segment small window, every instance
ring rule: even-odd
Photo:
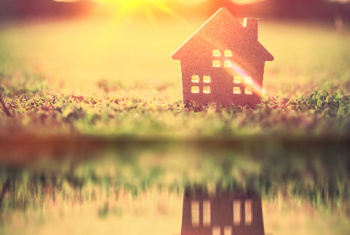
[[[253,83],[252,78],[250,77],[245,77],[245,83],[249,84]]]
[[[233,221],[234,225],[239,225],[241,221],[241,204],[239,200],[234,200],[233,203]]]
[[[203,76],[203,82],[206,83],[211,83],[211,77],[209,76]]]
[[[213,56],[216,57],[220,57],[221,55],[221,53],[219,49],[214,49],[213,52]]]
[[[191,212],[192,222],[192,226],[195,227],[199,226],[199,202],[197,201],[192,201],[191,204]]]
[[[241,94],[241,90],[240,87],[234,87],[233,90],[233,94]]]
[[[251,225],[252,223],[252,200],[246,200],[245,203],[245,224],[247,225]]]
[[[230,50],[225,50],[224,52],[224,56],[227,57],[232,57],[232,51]]]
[[[234,78],[233,82],[237,84],[241,83],[241,77],[239,76],[234,76]]]
[[[204,86],[203,89],[203,93],[208,94],[212,93],[211,92],[210,86]]]
[[[212,235],[220,235],[220,227],[216,226],[214,226],[212,231]]]
[[[199,93],[199,86],[192,86],[191,88],[191,92],[194,93]]]
[[[224,235],[232,235],[232,227],[230,226],[225,226],[224,229]]]
[[[245,94],[250,95],[252,95],[252,88],[250,87],[246,87],[245,90]]]
[[[204,201],[203,202],[203,226],[210,226],[211,222],[211,218],[210,201],[208,200]]]
[[[218,60],[213,60],[213,67],[221,67],[221,62]]]
[[[225,60],[224,63],[224,67],[231,67],[232,65],[231,61],[229,60]]]
[[[200,78],[199,77],[198,75],[192,75],[191,81],[194,83],[199,83]]]

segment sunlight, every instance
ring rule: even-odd
[[[165,13],[173,14],[171,5],[178,3],[185,6],[194,6],[205,3],[207,0],[193,0],[189,1],[185,0],[172,0],[170,1],[166,0],[90,0],[97,3],[101,3],[100,7],[107,11],[111,13],[115,13],[119,15],[124,16],[132,14],[136,12],[140,12],[144,13],[149,16],[153,17],[154,11],[155,10]],[[259,2],[265,0],[231,0],[231,2],[241,5],[254,3]],[[76,2],[81,0],[52,0],[58,2]],[[342,1],[338,0],[336,1]]]
[[[244,82],[247,86],[249,83],[249,87],[253,90],[251,91],[259,96],[263,95],[262,94],[262,86],[251,77],[239,64],[231,61],[231,65],[230,68],[225,68],[227,72],[231,74],[234,79],[234,83],[241,83],[241,81],[238,82],[238,77],[236,76],[238,73],[239,77],[244,78]]]
[[[155,13],[153,12],[157,11],[170,14],[173,14],[173,11],[168,6],[166,1],[162,0],[93,0],[98,3],[103,3],[102,7],[103,7],[108,11],[112,13],[114,13],[120,16],[125,16],[132,15],[132,14],[140,12],[147,16],[151,18],[153,18]]]
[[[230,0],[233,2],[237,4],[243,5],[246,4],[252,4],[257,2],[266,1],[264,0]]]

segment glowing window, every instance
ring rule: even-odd
[[[212,235],[220,235],[220,227],[216,226],[214,226],[212,231]]]
[[[191,92],[194,93],[199,93],[199,86],[192,86],[191,88]]]
[[[221,53],[219,49],[214,49],[213,52],[213,56],[216,57],[220,57],[221,55]]]
[[[194,83],[199,83],[200,78],[199,77],[198,75],[192,75],[191,81]]]
[[[241,221],[241,204],[239,200],[234,200],[233,203],[233,221],[234,225],[239,225]]]
[[[203,76],[203,82],[206,83],[210,83],[211,81],[211,77],[209,76]]]
[[[252,78],[250,77],[245,77],[245,83],[251,84],[252,82],[253,84]]]
[[[232,57],[232,51],[230,50],[225,50],[224,52],[224,56],[227,57]]]
[[[252,95],[252,88],[250,87],[246,87],[245,90],[245,94],[250,95]]]
[[[241,77],[239,76],[234,76],[234,78],[233,82],[236,83],[236,84],[241,83]]]
[[[210,86],[204,86],[203,89],[203,93],[208,94],[212,93],[211,92]]]
[[[213,67],[221,67],[221,62],[218,60],[213,60]]]
[[[252,200],[246,200],[245,203],[245,224],[247,225],[251,225],[252,223]]]
[[[231,61],[229,60],[225,60],[224,63],[224,67],[231,67],[232,65]]]
[[[191,204],[191,210],[192,226],[194,227],[199,226],[199,202],[197,201],[192,201]]]
[[[232,235],[232,227],[230,226],[225,226],[224,229],[224,235]]]
[[[203,225],[205,226],[209,226],[211,222],[211,214],[210,205],[210,201],[206,200],[208,201],[203,201]]]
[[[233,94],[241,94],[241,90],[240,87],[234,87],[233,90]]]

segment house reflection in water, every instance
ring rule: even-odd
[[[259,195],[255,193],[240,193],[228,191],[224,191],[213,194],[208,193],[206,190],[198,189],[194,190],[186,189],[184,194],[183,201],[182,224],[181,235],[260,235],[264,235],[264,228],[262,210],[261,199]]]

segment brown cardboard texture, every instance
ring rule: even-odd
[[[264,229],[262,208],[261,199],[258,194],[236,193],[226,191],[212,194],[202,191],[191,191],[185,190],[183,201],[182,223],[181,230],[181,235],[231,235],[235,234],[244,235],[265,235]]]
[[[221,8],[171,56],[172,58],[181,61],[183,102],[186,103],[193,102],[200,105],[204,104],[213,103],[221,104],[225,106],[236,105],[255,105],[260,103],[262,90],[265,61],[271,61],[275,58],[258,42],[258,19],[244,19],[244,23],[242,26],[232,15],[227,9]]]

